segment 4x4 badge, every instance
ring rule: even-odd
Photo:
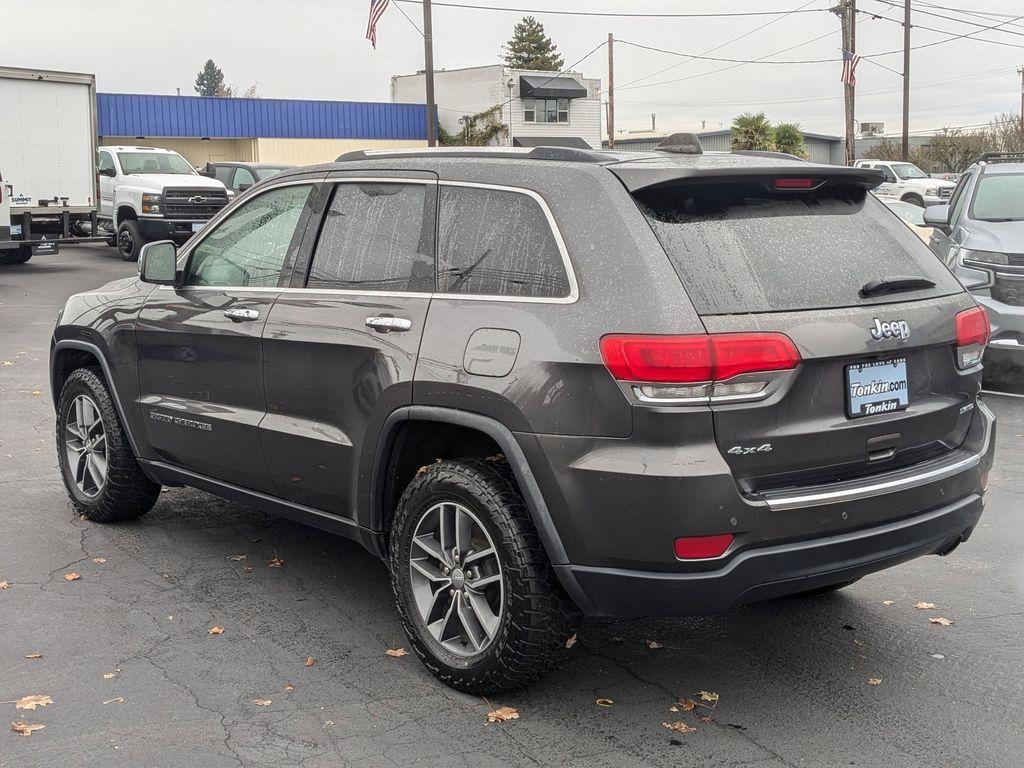
[[[874,320],[874,325],[869,329],[872,337],[877,340],[881,340],[891,338],[896,338],[904,342],[909,340],[910,332],[910,327],[909,323],[903,320],[891,321],[882,322],[877,316]]]

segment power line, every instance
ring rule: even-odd
[[[618,42],[638,48],[675,56],[679,56],[692,59],[741,64],[752,64],[756,63],[763,64],[784,65],[830,63],[843,60],[840,58],[793,60],[765,60],[766,57],[776,54],[768,54],[764,57],[757,59],[741,59],[706,56],[675,51],[665,49],[624,40],[617,39]],[[802,45],[819,40],[827,36],[834,35],[834,30],[823,35],[801,44]]]
[[[920,50],[962,39],[974,39],[978,41],[1013,47],[1023,47],[1014,44],[975,38],[974,36],[984,31],[996,29],[1020,20],[1024,19],[1024,15],[1022,15],[976,31],[962,34],[952,34],[944,30],[940,30],[914,25],[919,28],[951,35],[943,39],[911,47],[910,50]],[[899,53],[903,54],[903,48],[891,51],[862,55],[862,58],[871,58]],[[902,25],[903,22],[875,13],[859,11],[871,18],[883,19]]]
[[[940,5],[928,2],[922,2],[918,0],[914,5],[960,13],[993,20],[1000,18],[1013,18],[1014,14],[1007,14],[991,11],[970,10]],[[1014,26],[1021,26],[1016,24],[1011,24]]]
[[[784,16],[793,12],[784,10],[772,11],[724,12],[689,13],[639,12],[632,13],[622,12],[572,11],[552,9],[508,7],[449,2],[431,2],[433,7],[447,7],[478,10],[532,14],[617,18],[722,18],[768,16]],[[804,13],[813,13],[828,12],[828,9],[807,9],[799,12]],[[419,5],[423,0],[396,0],[396,2]]]
[[[919,6],[912,6],[912,10],[918,14],[949,20],[962,24],[975,27],[980,27],[982,30],[991,29],[996,32],[1024,37],[1024,32],[1019,32],[1014,30],[1002,29],[993,29],[982,24],[953,16],[936,13],[932,11],[924,10]],[[874,1],[892,8],[902,9],[902,4],[898,5],[890,0],[876,0]],[[915,24],[912,26],[935,31],[950,34],[949,30],[932,30],[929,28]]]

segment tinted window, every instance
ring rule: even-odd
[[[544,212],[536,200],[525,194],[501,190],[443,185],[440,190],[438,260],[438,287],[441,292],[522,297],[567,297],[570,289],[561,253]]]
[[[967,199],[966,187],[972,177],[968,175],[960,179],[951,197],[952,202],[951,207],[950,223],[955,226],[959,219]]]
[[[297,185],[271,190],[252,199],[231,213],[193,251],[189,265],[188,285],[271,287],[278,285],[281,271],[299,219],[311,189],[311,185]]]
[[[637,194],[638,200],[699,313],[716,314],[801,310],[900,301],[959,292],[959,284],[912,231],[897,221],[874,196],[857,189],[838,190],[830,196],[769,193],[763,185],[737,183],[694,186],[683,185]],[[862,298],[858,290],[872,278],[893,275],[921,276],[936,282],[935,289]]]
[[[229,185],[232,174],[234,170],[234,166],[216,166],[214,170],[215,178],[226,185]]]
[[[231,185],[232,189],[241,191],[242,185],[246,185],[246,189],[254,185],[257,182],[252,173],[247,168],[239,167],[235,169]]]
[[[980,179],[974,197],[971,212],[972,219],[984,221],[1024,221],[1024,174],[984,174]]]
[[[114,165],[112,157],[109,152],[100,152],[99,155],[98,169],[101,171],[114,169]]]
[[[326,215],[314,254],[307,286],[322,288],[400,291],[433,291],[433,229],[434,185],[382,183],[378,184],[353,184],[338,184]]]

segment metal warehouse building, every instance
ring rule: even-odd
[[[149,95],[100,93],[97,97],[97,120],[101,145],[140,144],[176,150],[196,167],[211,161],[242,161],[288,163],[300,165],[331,161],[344,152],[355,149],[382,149],[426,146],[426,108],[424,104],[413,104]]]
[[[843,137],[805,132],[803,132],[811,162],[841,165],[845,164],[845,150]],[[634,137],[627,133],[615,138],[615,148],[620,149],[646,150],[655,148],[668,134],[653,134],[648,131]],[[723,130],[698,132],[697,135],[704,150],[709,152],[714,151],[729,152],[731,147],[731,132],[728,128]],[[607,148],[607,140],[603,144]]]

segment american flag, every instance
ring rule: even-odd
[[[375,28],[377,22],[386,9],[390,0],[370,0],[370,7],[368,23],[366,35],[366,39],[370,41],[375,50],[376,45],[376,33]]]
[[[856,77],[855,72],[857,65],[861,59],[860,55],[847,51],[843,51],[843,62],[841,82],[846,85],[853,87],[856,85]]]

